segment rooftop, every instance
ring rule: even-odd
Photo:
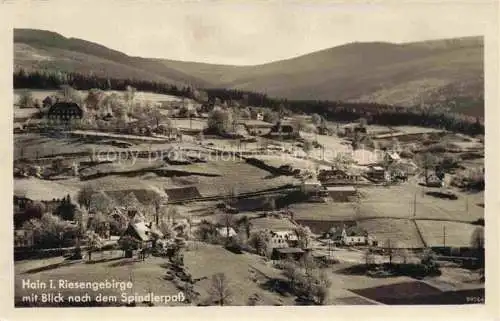
[[[284,254],[288,254],[305,253],[303,252],[305,251],[300,248],[278,248],[275,250],[279,253]]]
[[[350,191],[355,192],[356,190],[356,188],[352,186],[329,186],[331,187],[327,187],[327,191]]]

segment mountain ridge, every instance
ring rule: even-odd
[[[239,66],[131,56],[96,43],[76,38],[68,38],[54,32],[31,29],[14,29],[14,63],[16,68],[59,70],[87,73],[92,72],[104,76],[168,82],[177,85],[191,85],[204,88],[226,88],[262,92],[274,97],[301,100],[338,100],[356,102],[373,102],[411,107],[423,103],[432,106],[453,106],[462,110],[481,113],[484,108],[484,65],[484,52],[483,37],[475,36],[408,43],[370,42],[354,42],[282,60],[255,65]]]

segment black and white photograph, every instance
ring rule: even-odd
[[[13,248],[13,306],[17,309],[56,307],[61,308],[138,307],[319,306],[485,305],[488,257],[485,250],[485,220],[493,229],[496,222],[485,217],[485,82],[486,26],[495,2],[407,2],[398,3],[173,1],[91,1],[71,2],[33,1],[16,11],[12,34],[12,106],[12,138],[13,186],[7,197],[13,197],[12,220],[13,238],[4,242]]]

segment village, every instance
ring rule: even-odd
[[[410,126],[383,126],[370,123],[370,115],[352,122],[337,122],[317,114],[293,113],[284,105],[274,110],[234,100],[210,99],[199,90],[190,98],[142,93],[129,86],[125,92],[112,92],[94,89],[84,92],[65,86],[60,91],[33,93],[27,90],[17,92],[18,104],[14,108],[14,247],[16,278],[16,306],[40,306],[23,298],[29,293],[19,284],[24,274],[44,279],[99,279],[107,275],[133,281],[135,293],[183,291],[187,301],[167,304],[220,305],[366,304],[463,303],[465,297],[484,292],[484,137],[474,137],[441,129]],[[151,302],[131,302],[132,305],[155,305]]]

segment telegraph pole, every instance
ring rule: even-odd
[[[415,192],[414,196],[413,205],[413,217],[416,217],[416,201],[417,195]]]
[[[447,226],[443,225],[443,247],[446,247],[446,227]]]

